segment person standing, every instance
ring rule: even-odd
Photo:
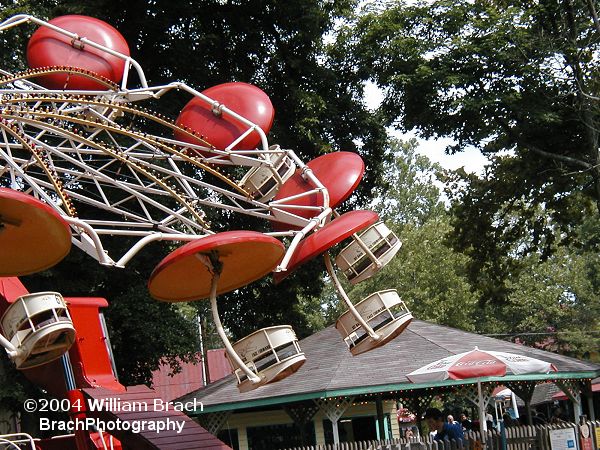
[[[423,417],[425,419],[430,431],[437,431],[433,439],[439,441],[449,440],[462,441],[464,438],[463,430],[461,425],[457,423],[449,423],[444,421],[444,417],[441,411],[436,408],[428,408]]]
[[[473,424],[472,423],[468,418],[468,417],[465,413],[461,413],[460,418],[460,422],[464,431],[468,431],[472,429],[473,428]]]

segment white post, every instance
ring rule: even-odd
[[[338,445],[339,443],[339,435],[338,424],[338,420],[332,420],[332,427],[333,435],[334,445]]]
[[[511,389],[511,396],[512,408],[514,412],[515,416],[516,419],[520,418],[519,417],[518,407],[515,394]]]
[[[486,446],[486,436],[487,430],[486,415],[483,396],[481,383],[480,379],[477,380],[478,400],[479,418],[480,426],[480,430],[482,441],[482,445]]]
[[[202,361],[202,386],[204,387],[210,383],[210,377],[208,372],[208,368],[207,353],[204,348],[204,338],[203,340],[204,332],[202,326],[202,319],[198,313],[196,316],[196,320],[198,327],[200,350]]]
[[[0,345],[5,348],[10,358],[13,359],[17,356],[17,350],[11,342],[7,340],[4,336],[0,334]]]
[[[330,398],[326,399],[317,399],[313,400],[319,407],[326,417],[331,421],[334,441],[335,445],[339,444],[339,433],[338,422],[344,413],[353,402],[354,397],[347,397],[342,399],[334,399]]]
[[[574,392],[573,395],[572,401],[574,412],[574,416],[575,422],[578,426],[579,425],[582,412],[582,407],[581,394],[578,392]]]

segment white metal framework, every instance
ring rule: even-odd
[[[206,211],[215,207],[227,214],[242,214],[303,228],[303,234],[321,225],[330,214],[327,190],[293,151],[269,145],[266,135],[261,128],[222,104],[181,82],[149,87],[141,66],[132,58],[44,21],[28,15],[17,15],[0,24],[0,31],[28,22],[49,28],[87,46],[93,47],[125,61],[124,77],[119,85],[83,69],[65,66],[44,68],[11,73],[0,69],[0,161],[0,185],[28,193],[53,206],[72,227],[73,243],[105,265],[123,266],[142,248],[150,242],[158,240],[189,241],[212,233]],[[178,126],[173,120],[144,108],[144,100],[157,100],[174,90],[186,92],[211,106],[216,118],[224,114],[247,128],[224,149],[217,149],[191,129]],[[323,203],[315,207],[297,206],[292,198],[270,201],[277,189],[294,171],[297,166],[315,188],[297,197],[322,193]],[[99,91],[48,90],[32,80],[51,73],[65,73],[90,78],[107,88]],[[108,236],[137,238],[128,251],[116,259],[106,253],[104,243]],[[255,149],[233,150],[251,132],[260,135],[260,145]],[[311,207],[320,220],[310,220],[293,213]],[[196,145],[177,140],[172,136],[176,133],[200,142]],[[130,87],[131,70],[136,73],[140,86]],[[248,168],[248,174],[240,179],[235,169],[240,166]],[[298,231],[286,230],[272,234],[293,236]],[[288,251],[293,253],[297,240]]]
[[[13,434],[0,435],[0,449],[5,450],[13,449],[22,450],[27,449],[36,450],[35,440],[29,434],[25,433],[15,433]]]
[[[51,66],[14,73],[0,70],[0,185],[30,194],[51,206],[71,227],[72,243],[105,265],[124,267],[145,245],[158,240],[189,241],[212,235],[211,216],[226,220],[231,214],[240,214],[278,223],[277,231],[266,234],[290,238],[286,252],[275,271],[285,271],[302,239],[338,215],[331,207],[328,189],[294,151],[270,145],[263,129],[227,106],[182,82],[149,87],[141,66],[133,58],[47,22],[28,15],[17,15],[0,24],[0,32],[25,23],[33,23],[67,36],[75,48],[91,47],[125,62],[122,81],[117,84],[84,68],[65,66]],[[248,390],[285,377],[302,365],[305,357],[290,326],[269,327],[258,331],[232,345],[228,340],[219,318],[216,297],[219,270],[214,270],[210,299],[214,320],[237,374],[240,390]],[[181,90],[209,107],[216,121],[226,117],[241,126],[242,131],[223,148],[217,148],[197,132],[146,108],[147,103],[161,101],[168,93]],[[354,242],[341,253],[336,262],[353,284],[371,276],[390,260],[401,246],[397,238],[382,222],[353,237]],[[352,353],[359,353],[384,343],[401,331],[399,317],[391,316],[395,326],[376,329],[365,312],[352,305],[336,277],[330,258],[326,254],[326,265],[340,296],[346,303],[353,321],[364,330],[367,344],[349,344]],[[98,90],[49,90],[34,81],[39,77],[57,73],[89,78],[104,89]],[[275,196],[281,186],[297,172],[309,183],[306,191],[285,197]],[[106,242],[113,238],[122,240],[123,255],[108,255]],[[236,149],[252,133],[259,137],[257,148]],[[19,350],[5,339],[0,342],[12,354]],[[353,342],[356,329],[352,324],[344,338]],[[138,85],[131,86],[131,71],[136,75]],[[313,197],[320,199],[315,203],[303,201]],[[392,302],[384,308],[391,315]],[[246,348],[257,348],[249,353]]]

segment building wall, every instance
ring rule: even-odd
[[[201,362],[188,363],[180,361],[181,371],[176,374],[171,374],[171,370],[169,365],[164,363],[156,370],[152,372],[152,386],[158,394],[160,398],[167,401],[171,401],[189,393],[201,389],[205,384],[203,372],[203,367]],[[224,349],[207,350],[207,360],[210,378],[210,382],[216,381],[232,373],[231,367],[226,358]],[[201,356],[198,352],[197,356],[200,361]]]
[[[239,445],[240,450],[248,450],[247,428],[271,425],[290,424],[294,422],[282,408],[277,410],[253,412],[232,413],[221,429],[233,429],[237,430]],[[375,402],[352,404],[343,415],[342,419],[377,415]],[[383,401],[383,408],[384,415],[389,414],[391,421],[391,428],[392,438],[399,438],[399,429],[396,417],[396,406],[394,401]],[[320,410],[313,419],[315,429],[316,441],[316,445],[325,444],[325,436],[323,426],[323,420],[327,418]]]

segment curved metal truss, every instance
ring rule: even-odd
[[[90,47],[125,61],[120,85],[82,67],[50,66],[14,73],[0,70],[0,188],[7,187],[37,197],[57,211],[71,228],[71,242],[103,264],[122,267],[146,245],[157,240],[190,241],[213,235],[209,218],[224,220],[238,214],[274,223],[272,236],[289,237],[284,257],[281,242],[263,235],[240,230],[236,237],[247,239],[244,246],[225,233],[179,248],[157,266],[148,287],[155,298],[168,301],[206,297],[206,283],[193,283],[185,293],[172,288],[187,284],[189,267],[206,266],[203,276],[210,276],[210,296],[213,318],[238,375],[239,388],[244,391],[281,379],[296,371],[306,360],[290,326],[264,328],[239,342],[262,347],[255,360],[240,358],[220,324],[216,298],[223,266],[231,271],[221,293],[263,276],[268,271],[283,272],[325,252],[325,263],[340,298],[349,307],[337,326],[353,354],[359,354],[385,344],[404,330],[412,317],[394,290],[378,291],[354,306],[337,277],[327,250],[349,237],[355,242],[340,252],[340,265],[354,283],[369,277],[388,263],[401,246],[395,235],[370,211],[356,211],[340,216],[329,204],[338,205],[355,189],[365,169],[360,157],[343,152],[318,158],[307,165],[294,152],[269,143],[262,127],[217,101],[181,82],[149,87],[140,64],[128,56],[29,15],[17,15],[0,24],[0,31],[30,22],[69,37],[65,44],[80,50]],[[182,91],[199,100],[209,125],[220,124],[238,130],[229,143],[216,148],[208,138],[144,106],[164,103],[164,96],[173,91]],[[52,75],[52,85],[76,86],[98,86],[98,90],[48,89],[35,82]],[[122,238],[118,246],[124,253],[113,259],[106,250],[108,239]],[[0,342],[14,357],[18,350],[0,335]],[[129,87],[130,70],[136,71],[140,86]],[[230,267],[223,262],[239,258],[231,248],[243,249],[242,256]],[[260,142],[256,149],[238,149],[245,142]],[[63,241],[68,249],[68,234],[61,222]],[[33,209],[50,210],[37,202]],[[249,266],[244,274],[239,273],[242,265]],[[400,315],[391,309],[402,305]],[[31,237],[31,228],[20,236]],[[315,173],[331,188],[331,194]],[[256,260],[248,265],[249,254]],[[77,83],[84,76],[86,84]],[[253,363],[261,359],[260,368]]]
[[[0,24],[0,31],[27,22],[49,27],[78,41],[120,57],[126,61],[123,81],[120,86],[90,71],[68,66],[54,66],[14,73],[0,70],[0,158],[3,162],[0,172],[0,185],[29,193],[53,206],[72,227],[74,244],[106,265],[124,266],[134,254],[151,241],[165,239],[183,241],[192,240],[212,233],[206,212],[211,208],[218,208],[233,214],[242,214],[289,224],[290,230],[271,234],[295,236],[280,269],[284,269],[298,241],[310,230],[321,225],[330,214],[327,190],[296,155],[293,151],[270,146],[262,129],[247,119],[183,83],[178,82],[160,86],[149,87],[140,65],[131,58],[30,16],[19,15]],[[185,91],[209,104],[215,116],[226,115],[248,127],[223,150],[216,149],[199,134],[143,107],[146,100],[156,100],[172,90]],[[239,167],[254,168],[263,167],[270,171],[277,185],[284,181],[272,161],[274,156],[283,154],[299,168],[315,189],[300,196],[321,192],[323,203],[315,207],[294,205],[294,198],[262,201],[242,183]],[[56,73],[88,77],[107,88],[101,91],[48,90],[33,81],[37,77]],[[138,241],[116,260],[108,255],[102,243],[107,236],[139,237]],[[261,135],[258,149],[233,150],[250,132]],[[309,220],[294,214],[294,210],[312,208],[317,219]],[[133,67],[142,86],[135,88],[128,88],[129,72]],[[192,137],[197,145],[179,141],[172,136]]]

